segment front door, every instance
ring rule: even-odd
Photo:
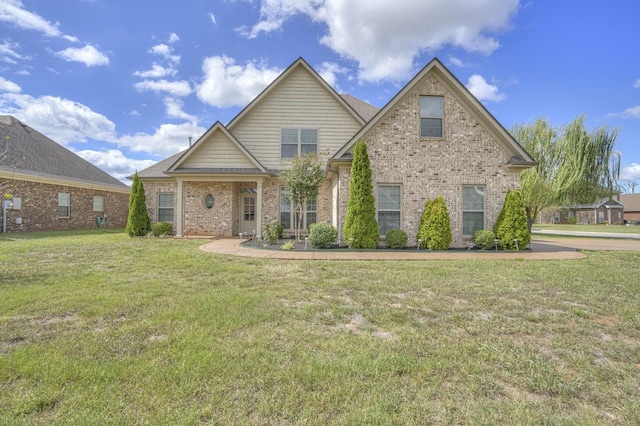
[[[251,235],[256,229],[256,201],[257,199],[256,194],[250,194],[242,193],[240,199],[240,220],[239,233],[245,233]]]

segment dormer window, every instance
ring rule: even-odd
[[[443,97],[439,96],[420,96],[420,137],[432,137],[439,138],[443,137]]]
[[[281,138],[281,158],[293,158],[297,156],[301,156],[307,153],[317,153],[317,129],[282,129]]]

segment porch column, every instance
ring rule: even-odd
[[[176,226],[176,237],[183,237],[184,226],[183,219],[183,212],[184,208],[183,197],[183,182],[179,177],[177,180],[176,207],[176,212],[175,216]]]
[[[256,231],[257,235],[262,235],[262,202],[263,180],[259,179],[256,183],[257,183],[257,189],[256,210],[257,208],[256,215]]]

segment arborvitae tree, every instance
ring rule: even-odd
[[[503,209],[504,215],[502,220],[497,228],[496,237],[499,241],[499,244],[502,248],[512,250],[525,250],[530,241],[530,235],[527,225],[527,219],[522,199],[522,195],[519,190],[515,190],[508,193]]]
[[[450,218],[446,204],[442,196],[441,196],[433,200],[431,207],[431,211],[428,217],[426,225],[427,233],[427,248],[434,250],[445,250],[449,248],[451,243],[452,237],[450,223]]]
[[[369,159],[365,142],[361,139],[355,146],[351,170],[351,178],[349,186],[349,195],[346,219],[343,229],[344,238],[348,242],[353,238],[352,248],[365,248],[372,249],[377,247],[379,236],[379,228],[376,218],[376,214],[375,199],[373,194],[372,175]]]
[[[150,218],[147,211],[146,204],[146,197],[142,181],[136,172],[134,175],[130,195],[128,217],[126,228],[126,232],[130,237],[147,235],[151,230]]]
[[[433,202],[431,199],[427,199],[423,211],[420,221],[418,232],[416,236],[416,240],[423,240],[418,242],[420,248],[427,248],[428,237],[427,226],[427,221],[431,213],[431,209]]]

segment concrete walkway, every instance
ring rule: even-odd
[[[640,241],[631,240],[594,238],[545,238],[541,236],[534,236],[530,245],[531,250],[515,252],[506,251],[454,250],[443,251],[413,250],[399,250],[395,251],[377,250],[373,251],[341,250],[315,250],[311,248],[305,251],[268,250],[257,246],[249,246],[241,245],[239,237],[214,240],[203,244],[200,249],[207,252],[234,256],[264,258],[294,260],[314,259],[323,260],[398,260],[459,259],[528,259],[535,260],[578,259],[587,257],[578,250],[619,250],[640,251]]]

